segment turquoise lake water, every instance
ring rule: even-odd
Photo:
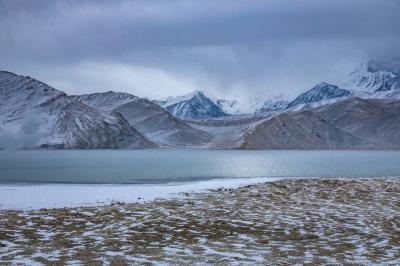
[[[4,150],[0,151],[0,183],[75,183],[79,184],[94,183],[105,184],[112,183],[147,184],[204,180],[215,178],[236,177],[362,177],[385,176],[400,176],[400,151],[266,151],[212,150],[169,150],[26,150],[14,151]]]

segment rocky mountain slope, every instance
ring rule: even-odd
[[[211,141],[212,136],[198,129],[193,128],[181,120],[175,117],[165,110],[154,103],[148,100],[136,97],[126,93],[116,92],[108,92],[104,93],[99,93],[76,96],[78,100],[83,102],[88,105],[98,109],[120,114],[136,129],[152,141],[160,145],[175,146],[187,146],[204,144]]]
[[[48,148],[145,148],[156,147],[126,121],[121,115],[108,113],[88,106],[65,94],[41,82],[29,77],[20,76],[7,72],[0,72],[0,146],[14,148],[35,148],[39,147]]]
[[[232,149],[352,149],[356,148],[371,149],[400,149],[400,101],[387,99],[363,99],[355,97],[351,97],[344,100],[320,106],[315,108],[291,112],[286,112],[262,118],[255,122],[253,121],[233,134],[226,134],[226,139],[221,139],[215,144],[215,148]]]
[[[392,149],[400,149],[400,101],[395,99],[371,99],[350,98],[328,105],[320,107],[313,111],[315,115],[342,130],[367,141],[379,148]]]

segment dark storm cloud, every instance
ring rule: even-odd
[[[336,79],[362,60],[374,56],[389,56],[398,54],[400,15],[400,5],[398,0],[320,1],[265,1],[46,1],[10,1],[0,1],[0,67],[41,77],[74,93],[101,89],[105,86],[133,92],[143,96],[160,96],[179,93],[200,87],[205,90],[211,90],[218,94],[229,92],[254,94],[261,92],[265,94],[283,90],[295,93],[307,86],[322,79]]]

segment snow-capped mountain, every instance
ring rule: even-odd
[[[261,113],[273,111],[278,111],[286,109],[289,103],[289,101],[285,100],[271,99],[267,99],[262,106],[255,111],[255,113]]]
[[[289,102],[282,95],[270,97],[250,96],[240,100],[238,99],[230,99],[216,98],[208,96],[202,91],[195,91],[187,95],[174,97],[171,96],[163,100],[154,100],[152,101],[167,110],[174,116],[185,119],[202,119],[224,117],[228,115],[234,115],[253,114],[273,111],[284,110]]]
[[[249,97],[242,100],[230,100],[220,99],[216,100],[216,102],[223,110],[225,112],[229,114],[246,114],[255,113],[258,109],[262,107],[264,103],[264,99],[260,97],[254,96],[250,97]]]
[[[169,97],[164,100],[158,101],[153,101],[167,110],[176,117],[187,119],[202,119],[223,117],[229,115],[251,114],[272,111],[280,110],[285,108],[288,102],[281,97],[276,97],[268,99],[257,96],[253,96],[240,100],[230,100],[210,97],[205,95],[205,93],[201,91],[195,91],[190,94],[183,96],[173,97]]]
[[[257,96],[253,96],[240,100],[232,100],[218,99],[214,101],[218,104],[223,110],[226,113],[234,115],[259,113],[273,111],[281,110],[286,108],[288,101],[284,100],[282,96],[275,97],[269,98],[265,98]]]
[[[357,70],[353,71],[350,75],[349,81],[345,82],[342,87],[350,90],[366,92],[370,92],[389,91],[396,90],[400,89],[400,59],[395,59],[388,61],[370,60],[370,61],[361,65]]]
[[[184,119],[202,119],[222,117],[227,116],[227,113],[224,112],[221,107],[208,97],[201,91],[195,91],[187,95],[175,97],[170,97],[163,101],[153,101],[165,109],[169,112],[176,117]]]
[[[88,105],[98,109],[121,114],[131,125],[153,142],[162,145],[178,146],[187,145],[198,145],[210,141],[212,136],[198,129],[193,128],[181,120],[174,117],[168,112],[156,104],[146,99],[139,98],[127,93],[109,91],[111,92],[88,94],[80,96],[75,96],[78,100],[83,102]]]
[[[361,65],[361,67],[351,73],[349,81],[339,86],[321,82],[311,89],[301,94],[293,101],[289,102],[281,97],[268,99],[256,96],[247,98],[243,100],[229,100],[221,99],[215,100],[216,104],[220,106],[225,113],[232,114],[247,114],[262,113],[272,111],[280,111],[297,106],[297,109],[314,108],[320,105],[327,104],[342,100],[349,96],[356,95],[357,97],[369,99],[380,98],[400,98],[400,92],[396,91],[400,89],[400,59],[396,58],[388,61],[380,60],[372,60]]]
[[[110,92],[71,96],[29,77],[19,76],[9,72],[0,72],[0,148],[14,147],[23,148],[149,148],[161,146],[166,147],[187,147],[229,149],[254,149],[319,148],[325,149],[336,148],[382,148],[395,149],[400,148],[399,132],[400,102],[400,90],[397,85],[400,68],[395,65],[369,62],[363,73],[353,74],[352,88],[322,83],[303,93],[290,103],[281,97],[265,98],[258,96],[240,100],[214,99],[199,91],[180,97],[170,97],[162,101],[152,101],[121,92]]]
[[[331,99],[350,96],[351,92],[347,90],[338,88],[338,86],[329,84],[324,82],[318,84],[311,89],[301,94],[287,105],[287,109],[298,105],[307,104],[318,102]]]
[[[0,72],[0,146],[19,148],[35,148],[39,147],[48,148],[146,148],[155,146],[136,130],[119,114],[113,114],[95,109],[37,80],[7,72]]]

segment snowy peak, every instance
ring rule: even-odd
[[[262,107],[264,101],[265,100],[260,97],[255,96],[251,96],[242,100],[230,100],[220,99],[216,101],[219,106],[224,110],[224,112],[231,114],[244,114],[255,113],[256,110]]]
[[[199,90],[194,90],[194,91],[186,95],[180,96],[170,96],[163,101],[159,101],[164,104],[162,105],[165,107],[177,104],[177,103],[186,102],[191,100],[195,100],[196,98],[201,100],[205,98],[208,98],[203,91]]]
[[[350,96],[351,92],[350,91],[338,88],[338,86],[329,84],[324,82],[321,82],[311,89],[301,94],[294,100],[288,104],[288,108],[302,104],[307,104],[336,98]]]
[[[205,95],[203,91],[196,90],[191,93],[187,95],[175,97],[170,97],[163,101],[154,101],[173,115],[179,118],[186,119],[202,119],[211,118],[222,117],[227,115],[220,106],[215,103],[215,102]]]
[[[271,98],[265,98],[257,96],[253,96],[240,100],[231,100],[219,99],[215,101],[223,110],[226,113],[234,115],[243,114],[250,114],[266,112],[273,111],[282,110],[286,108],[288,101],[284,100],[282,96],[275,97]]]
[[[396,90],[400,89],[400,59],[392,59],[394,60],[386,61],[371,60],[368,62],[363,64],[356,70],[351,73],[349,81],[344,84],[343,87],[353,90],[358,91],[370,92],[389,91]]]

